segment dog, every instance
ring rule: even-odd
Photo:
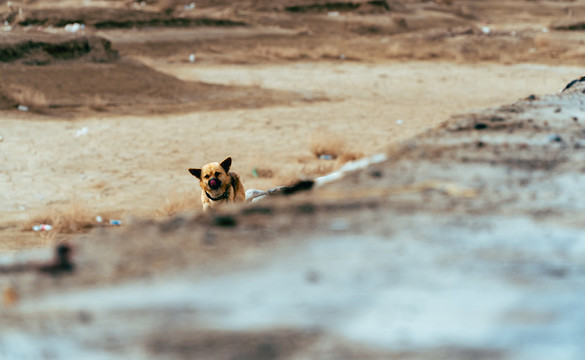
[[[232,163],[231,157],[228,157],[220,163],[216,162],[207,164],[201,168],[190,168],[189,171],[192,175],[199,179],[201,190],[201,199],[204,211],[224,204],[237,203],[244,203],[246,197],[244,187],[241,182],[239,176],[235,173],[229,171]]]

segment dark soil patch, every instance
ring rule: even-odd
[[[28,65],[45,65],[55,61],[66,60],[80,59],[84,58],[90,61],[97,62],[108,62],[118,58],[118,52],[111,48],[111,43],[105,39],[94,36],[54,35],[49,36],[45,34],[17,34],[11,38],[0,37],[0,62],[8,63],[18,61]]]
[[[127,9],[119,9],[91,7],[69,9],[64,13],[62,9],[43,9],[27,12],[25,19],[18,23],[22,26],[28,26],[32,25],[64,27],[68,24],[75,23],[83,24],[100,29],[117,28],[150,27],[162,26],[167,27],[208,26],[245,26],[246,23],[229,19],[201,17],[176,17],[170,14],[148,11],[142,11]]]
[[[553,24],[553,30],[570,31],[584,31],[585,29],[585,21],[564,21]]]
[[[317,12],[336,11],[340,11],[345,12],[359,9],[363,5],[372,5],[381,7],[385,9],[389,9],[389,8],[385,1],[372,1],[365,3],[358,2],[358,3],[349,1],[345,2],[337,2],[315,3],[304,5],[299,5],[289,6],[285,8],[286,11],[291,12],[299,12],[303,13],[308,12]]]
[[[299,95],[250,87],[226,86],[195,82],[187,82],[159,72],[134,61],[122,60],[108,63],[77,62],[57,63],[44,66],[0,65],[0,76],[3,80],[4,93],[0,99],[0,108],[16,107],[16,102],[2,99],[13,99],[6,89],[17,86],[21,89],[28,89],[32,92],[44,94],[47,104],[45,111],[50,112],[72,111],[78,108],[88,108],[103,111],[109,109],[124,113],[128,111],[142,113],[178,112],[197,109],[206,110],[234,108],[252,108],[292,101],[299,100]]]
[[[146,347],[154,354],[167,356],[171,354],[184,358],[190,358],[193,354],[197,354],[199,358],[212,359],[248,359],[267,360],[287,358],[314,342],[319,336],[304,332],[281,330],[282,331],[250,332],[231,332],[219,331],[197,332],[182,336],[170,335],[165,332],[154,334],[151,340],[147,341]]]

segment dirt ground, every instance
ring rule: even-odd
[[[579,190],[583,141],[580,89],[553,96],[569,82],[583,75],[585,1],[206,1],[64,1],[0,3],[0,265],[4,304],[1,322],[13,331],[0,333],[0,356],[128,358],[259,358],[519,359],[574,358],[585,350],[572,340],[582,315],[571,318],[567,311],[579,308],[581,295],[570,290],[582,282]],[[212,216],[201,214],[198,185],[186,169],[231,156],[246,188],[267,189],[329,174],[350,161],[387,153],[387,161],[310,192]],[[26,270],[49,258],[53,245],[72,241],[78,270],[72,277],[51,278]],[[48,332],[57,332],[30,349],[17,345]],[[32,225],[51,224],[55,230],[34,232]],[[534,351],[532,337],[543,338],[542,352]],[[553,288],[563,297],[558,304],[547,292]],[[335,159],[320,159],[320,146]],[[525,310],[533,295],[543,300]],[[123,221],[122,228],[108,225],[114,219]],[[494,297],[483,296],[482,281]],[[21,300],[10,300],[13,287]]]
[[[546,11],[530,2],[456,2],[450,5],[430,2],[306,3],[243,2],[233,5],[199,2],[194,10],[179,2],[137,4],[112,1],[87,3],[55,2],[50,6],[34,2],[3,4],[5,26],[0,35],[0,57],[2,125],[0,131],[3,162],[0,229],[4,251],[44,245],[67,238],[68,234],[98,225],[95,217],[129,219],[136,217],[166,216],[186,208],[198,208],[197,187],[185,169],[232,156],[246,187],[264,189],[332,172],[345,161],[385,151],[390,145],[438,125],[452,114],[492,106],[535,94],[551,93],[582,73],[582,68],[567,67],[584,46],[571,31],[553,31],[553,24],[575,18],[584,6],[579,2],[546,2]],[[79,222],[62,226],[57,234],[39,236],[29,230],[37,223],[50,222],[81,211]],[[338,161],[319,160],[312,150],[319,141],[330,141]],[[65,30],[66,24],[83,23],[86,27],[75,32]],[[29,112],[18,111],[17,106],[26,106]]]

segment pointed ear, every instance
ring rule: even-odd
[[[226,173],[230,171],[229,170],[231,166],[232,161],[231,157],[229,157],[227,158],[221,162],[221,166],[225,171]]]
[[[201,169],[198,169],[190,168],[189,171],[191,174],[199,179],[201,179]]]

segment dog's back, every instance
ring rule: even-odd
[[[233,172],[229,172],[229,174],[231,178],[231,184],[233,189],[233,193],[234,197],[233,199],[234,203],[245,202],[245,190],[243,185],[240,180],[239,175]]]

